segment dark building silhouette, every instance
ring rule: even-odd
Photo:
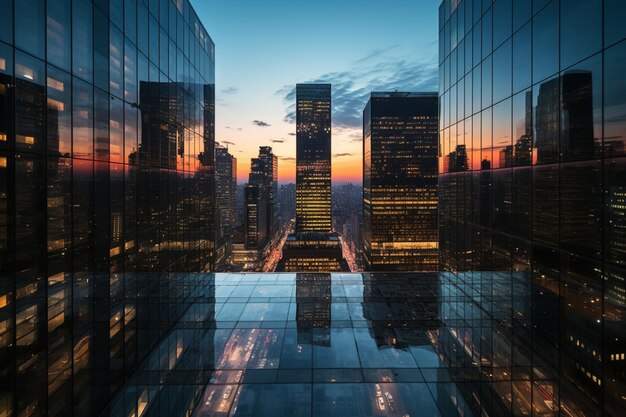
[[[249,175],[249,181],[245,188],[246,238],[246,249],[256,249],[261,251],[272,238],[277,229],[277,181],[278,159],[272,152],[271,147],[260,147],[258,158],[251,159],[251,171]]]
[[[237,181],[237,159],[229,153],[228,148],[216,144],[215,157],[215,173],[216,205],[215,220],[216,242],[216,268],[225,270],[232,260],[232,254],[234,239],[235,228],[237,224],[237,207],[236,203]]]
[[[436,93],[395,93],[372,93],[363,113],[363,153],[364,157],[363,172],[363,216],[364,226],[363,241],[365,269],[369,271],[438,271],[438,245],[437,202],[437,154],[438,98]],[[454,158],[454,166],[463,158],[462,153]]]

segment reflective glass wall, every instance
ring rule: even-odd
[[[506,337],[532,339],[532,349],[520,350],[510,358],[531,383],[526,393],[531,409],[538,410],[549,404],[549,415],[624,415],[626,411],[626,364],[621,353],[626,352],[625,314],[626,310],[626,210],[626,133],[626,29],[618,16],[625,16],[626,6],[623,1],[539,0],[444,0],[440,7],[440,238],[442,264],[471,295],[492,296],[496,290],[483,272],[507,272],[511,283],[502,289],[509,313]],[[526,415],[511,402],[507,414]]]
[[[187,0],[0,0],[0,416],[73,415],[99,415],[118,386],[129,376],[159,337],[182,313],[188,285],[184,274],[175,279],[166,272],[212,270],[213,260],[214,45]],[[171,303],[164,306],[154,302],[165,293]]]

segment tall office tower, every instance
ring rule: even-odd
[[[216,269],[224,269],[231,261],[234,238],[234,231],[237,221],[236,190],[237,188],[237,159],[229,153],[228,148],[220,145],[216,143],[215,160],[216,213],[215,218],[216,242]]]
[[[332,231],[331,216],[331,84],[297,84],[296,91],[296,232],[328,232]]]
[[[272,148],[268,146],[261,146],[259,149],[259,155],[256,163],[258,168],[252,167],[254,173],[254,169],[259,170],[258,181],[266,187],[268,195],[267,214],[267,228],[266,232],[268,239],[272,239],[278,228],[278,157],[272,152]]]
[[[277,271],[300,272],[324,272],[348,270],[347,262],[343,259],[341,242],[337,233],[332,233],[331,199],[331,84],[296,84],[296,232],[287,237],[283,250],[282,258],[277,267]]]
[[[112,2],[19,0],[0,2],[0,285],[0,415],[98,416],[113,413],[108,401],[152,351],[159,340],[187,310],[186,300],[196,286],[189,274],[172,274],[176,271],[205,271],[212,267],[213,236],[214,44],[187,0],[152,2],[134,1]],[[123,415],[139,415],[138,406],[152,407],[152,398],[145,404],[139,397],[124,405]],[[162,46],[148,38],[147,27],[154,28]],[[165,349],[153,363],[167,363]]]
[[[363,113],[363,218],[364,226],[363,237],[364,263],[366,271],[437,271],[439,254],[438,248],[437,179],[438,98],[437,93],[414,93],[394,92],[390,93],[372,93]]]
[[[626,416],[626,362],[621,354],[626,351],[626,261],[624,256],[626,243],[623,203],[626,180],[626,117],[626,30],[621,19],[626,9],[624,2],[538,1],[534,2],[443,0],[440,9],[440,246],[442,267],[453,276],[464,296],[480,296],[483,303],[505,313],[506,321],[490,343],[499,350],[513,352],[513,378],[506,377],[519,400],[502,401],[503,395],[487,387],[464,387],[462,395],[470,404],[489,404],[502,410],[500,414],[520,414],[521,404],[539,414]],[[496,351],[472,352],[472,357],[482,357],[479,368],[500,366]],[[452,154],[463,146],[468,158],[467,169],[453,169]]]
[[[265,146],[260,148],[258,158],[251,159],[251,170],[249,176],[249,181],[245,188],[245,209],[246,249],[256,249],[261,251],[272,238],[276,230],[277,218],[277,183],[278,160],[271,147]]]

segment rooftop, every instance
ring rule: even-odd
[[[196,285],[182,319],[167,335],[118,395],[118,404],[130,395],[151,392],[145,407],[164,410],[163,398],[177,397],[177,404],[166,402],[169,415],[183,415],[183,411],[171,408],[182,405],[183,392],[191,399],[185,407],[197,417],[216,416],[478,416],[476,407],[467,403],[476,389],[490,397],[495,408],[510,389],[527,390],[529,368],[511,370],[511,360],[480,345],[503,334],[504,328],[496,316],[503,314],[482,295],[473,297],[455,285],[448,274],[329,273],[303,273],[241,274],[195,274]],[[515,281],[510,274],[489,273],[479,279],[490,282],[491,297],[497,299],[502,279],[501,293],[510,292]],[[516,400],[523,409],[530,409],[530,397],[519,396]],[[549,406],[532,405],[538,412]]]

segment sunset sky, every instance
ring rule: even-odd
[[[371,91],[437,91],[437,32],[439,0],[317,0],[309,2],[288,0],[267,1],[251,0],[192,0],[193,5],[216,45],[216,140],[227,146],[238,161],[238,182],[247,182],[251,158],[257,155],[259,146],[272,146],[279,159],[279,181],[285,182],[295,181],[295,84],[301,82],[327,82],[332,84],[333,113],[332,164],[334,183],[362,181],[362,112]]]

